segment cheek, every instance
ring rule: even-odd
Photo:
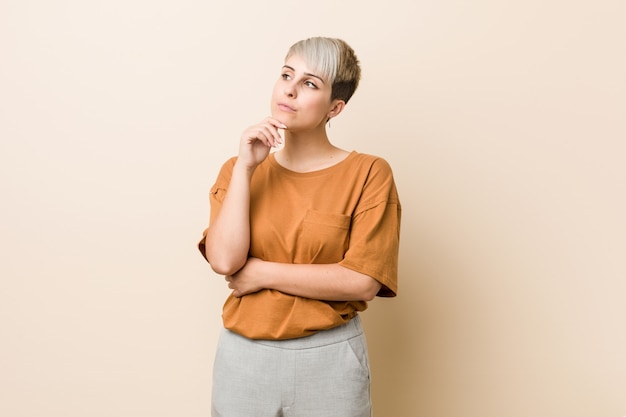
[[[271,94],[272,94],[272,100],[274,100],[281,95],[281,94],[283,90],[280,85],[280,82],[276,82],[273,87]]]
[[[327,100],[316,98],[315,100],[311,100],[310,105],[311,110],[313,110],[316,114],[321,115],[326,115],[329,109],[329,104]]]
[[[279,100],[279,97],[278,92],[276,88],[273,89],[270,100],[270,106],[272,111],[276,110],[275,109],[275,107]]]
[[[276,86],[272,89],[271,96],[271,100],[273,103],[276,99],[277,95],[277,90],[278,90]]]

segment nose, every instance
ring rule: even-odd
[[[287,97],[291,98],[295,98],[296,94],[295,88],[294,87],[292,83],[286,83],[286,85],[284,87],[284,93]]]

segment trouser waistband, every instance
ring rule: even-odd
[[[320,331],[310,336],[300,338],[283,340],[250,340],[253,342],[262,345],[284,349],[293,349],[291,350],[313,348],[323,346],[345,341],[354,337],[361,335],[363,332],[360,317],[357,315],[348,322],[340,326],[330,329]]]

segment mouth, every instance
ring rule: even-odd
[[[278,103],[277,105],[278,109],[287,112],[295,112],[295,109],[288,105],[283,103]]]

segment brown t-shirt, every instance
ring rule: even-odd
[[[300,173],[288,170],[277,163],[272,153],[256,169],[251,180],[250,201],[251,243],[249,255],[266,261],[301,264],[326,264],[335,263],[370,276],[383,284],[378,296],[394,297],[397,291],[397,274],[401,208],[391,169],[385,159],[353,151],[342,161],[328,168],[312,172]],[[274,290],[267,289],[238,298],[230,295],[224,304],[223,313],[224,327],[251,339],[286,339],[302,337],[346,323],[359,312],[367,308],[366,301],[349,301],[343,302],[316,300],[291,295]],[[217,216],[228,188],[236,158],[234,156],[224,164],[210,193],[210,223]],[[204,256],[205,231],[198,248]]]

